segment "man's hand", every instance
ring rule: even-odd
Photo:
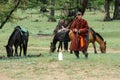
[[[73,30],[76,32],[78,32],[78,30],[76,29]]]

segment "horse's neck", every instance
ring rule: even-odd
[[[100,46],[101,46],[104,41],[98,36],[96,34],[96,40]]]
[[[57,41],[54,37],[53,41],[53,45],[56,46],[56,44],[58,40]]]
[[[14,30],[14,31],[11,35],[8,41],[8,45],[11,46],[13,46],[15,42],[16,38],[14,37],[18,36],[16,32],[16,30]]]
[[[8,41],[8,45],[11,46],[14,44],[14,39],[13,41],[14,37],[14,32],[13,32],[10,37]]]
[[[9,39],[8,44],[9,46],[13,46],[13,41],[10,41]]]

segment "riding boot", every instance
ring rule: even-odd
[[[88,54],[87,51],[82,51],[85,56],[86,60],[88,58]]]
[[[88,53],[86,53],[85,56],[86,60],[88,57]]]
[[[79,51],[74,51],[75,56],[76,54],[77,59],[79,59]]]

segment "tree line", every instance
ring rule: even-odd
[[[48,21],[56,21],[55,15],[55,11],[59,11],[61,12],[61,16],[60,14],[61,18],[62,16],[66,17],[70,17],[76,13],[77,11],[81,11],[83,15],[84,15],[84,14],[87,8],[88,9],[91,11],[94,10],[102,10],[102,8],[105,14],[105,16],[103,20],[106,21],[110,21],[114,19],[115,21],[115,19],[120,20],[120,0],[0,0],[0,21],[1,25],[0,28],[2,28],[7,21],[11,19],[12,16],[14,16],[13,13],[18,8],[25,10],[29,8],[40,8],[40,10],[42,13],[49,12],[48,19]],[[110,16],[110,8],[112,5],[113,13],[113,17]]]

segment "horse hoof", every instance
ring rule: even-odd
[[[72,50],[71,52],[70,50],[70,54],[73,54]]]
[[[85,55],[85,59],[88,59],[88,55]]]
[[[18,56],[18,54],[13,55],[16,56]]]
[[[97,52],[94,53],[97,54]]]
[[[68,52],[68,50],[64,50],[64,52]]]

